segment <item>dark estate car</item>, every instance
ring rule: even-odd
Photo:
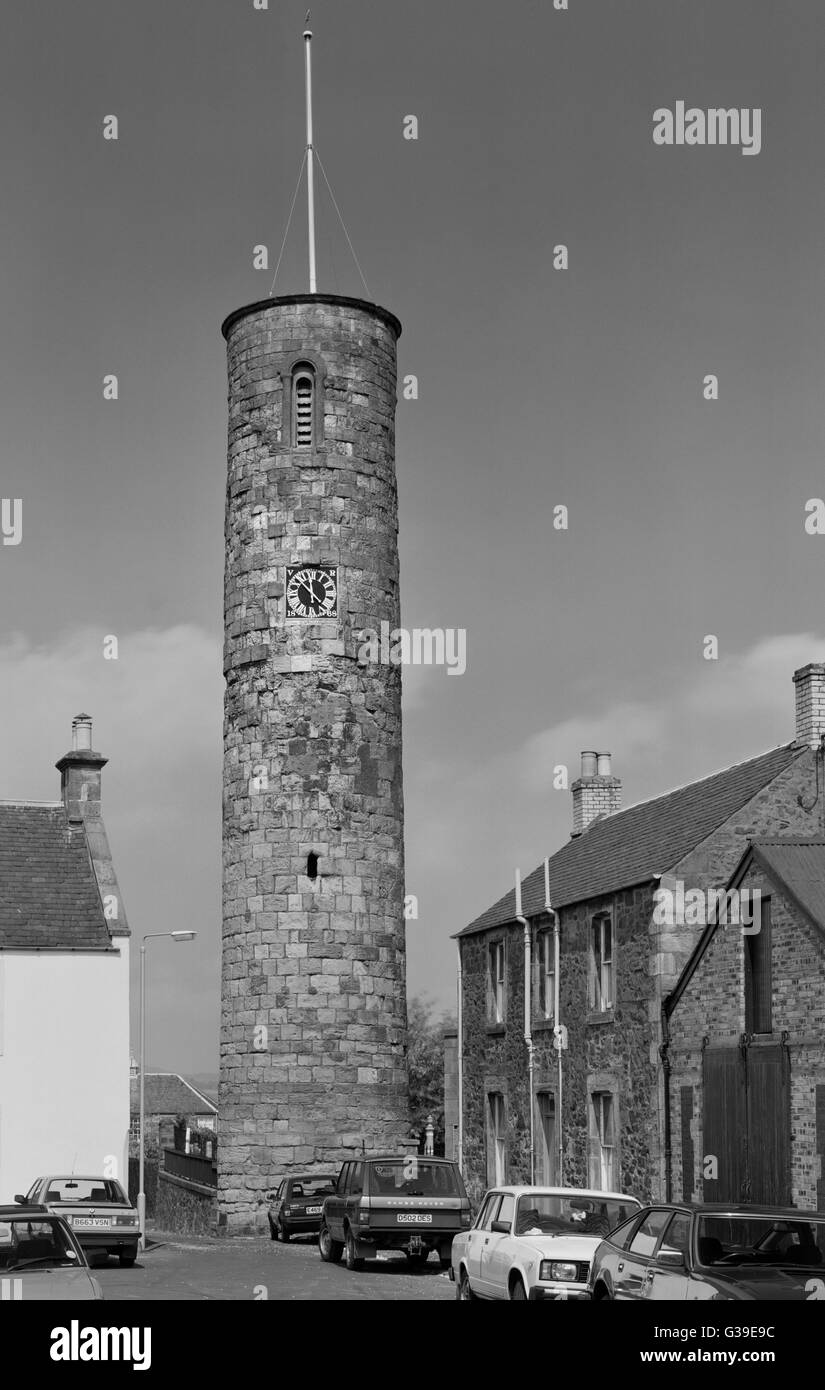
[[[744,1300],[795,1301],[825,1298],[825,1214],[770,1206],[705,1204],[701,1205],[664,1204],[647,1208],[620,1226],[601,1242],[594,1255],[589,1282],[593,1300]]]
[[[335,1174],[300,1174],[284,1178],[275,1191],[269,1194],[270,1206],[268,1216],[271,1238],[288,1243],[292,1235],[299,1234],[318,1233],[325,1197],[335,1191]]]
[[[457,1164],[449,1160],[429,1157],[391,1155],[368,1157],[343,1164],[334,1194],[325,1199],[319,1237],[321,1260],[337,1262],[344,1253],[348,1270],[361,1268],[364,1258],[372,1257],[380,1250],[404,1250],[412,1264],[424,1264],[433,1250],[438,1252],[442,1268],[449,1268],[453,1236],[471,1225],[470,1205]]]

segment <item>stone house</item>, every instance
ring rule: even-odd
[[[174,1073],[146,1072],[144,1083],[145,1136],[147,1145],[155,1145],[159,1148],[173,1147],[176,1124],[182,1119],[191,1131],[208,1131],[212,1136],[216,1133],[218,1112],[216,1103],[182,1076]],[[139,1137],[140,1103],[139,1074],[137,1063],[132,1063],[130,1079],[130,1136],[136,1144]]]
[[[751,930],[719,913],[710,921],[666,1006],[666,1046],[663,1053],[669,1102],[669,1140],[672,1195],[682,1200],[765,1201],[821,1211],[825,1203],[825,837],[813,838],[758,838],[748,844],[727,886],[733,892],[750,894],[758,909]]]
[[[56,765],[61,774],[61,800],[51,802],[0,801],[0,1203],[9,1202],[42,1174],[76,1171],[125,1178],[129,1124],[129,929],[101,812],[101,772],[107,760],[92,749],[90,717],[80,714],[73,722],[73,748]]]
[[[642,1198],[659,1199],[667,1193],[669,1168],[666,1139],[665,1006],[703,933],[705,922],[659,920],[656,905],[663,883],[703,893],[726,885],[750,840],[786,834],[808,838],[822,833],[823,735],[825,728],[825,665],[809,665],[795,674],[797,719],[793,741],[625,811],[620,809],[621,783],[612,774],[609,754],[583,753],[581,777],[572,785],[573,829],[570,841],[524,879],[520,913],[513,889],[457,935],[459,957],[458,1146],[467,1185],[475,1195],[494,1181],[530,1181],[626,1190]]]

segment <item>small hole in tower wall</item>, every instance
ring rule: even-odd
[[[307,876],[311,881],[315,881],[318,875],[318,856],[313,852],[309,852],[307,859]]]

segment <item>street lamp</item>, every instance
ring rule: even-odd
[[[140,1232],[140,1249],[145,1251],[146,1239],[146,1203],[144,1187],[144,1138],[145,1116],[145,996],[146,944],[148,940],[163,937],[170,938],[178,942],[193,940],[197,934],[194,930],[179,930],[170,932],[151,933],[144,936],[140,949],[140,1002],[139,1025],[140,1106],[139,1125],[139,1188],[137,1200]]]

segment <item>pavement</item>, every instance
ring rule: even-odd
[[[286,1246],[263,1237],[235,1237],[223,1239],[149,1232],[147,1248],[131,1269],[121,1268],[115,1259],[92,1267],[107,1301],[268,1300],[325,1301],[409,1301],[455,1299],[455,1288],[434,1254],[423,1268],[412,1271],[403,1255],[366,1261],[362,1272],[347,1271],[343,1263],[336,1265],[321,1262],[315,1237],[297,1237]]]

